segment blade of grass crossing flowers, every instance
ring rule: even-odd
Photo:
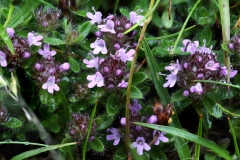
[[[9,22],[7,25],[8,28],[14,28],[18,25],[22,23],[32,12],[32,11],[40,5],[41,1],[37,0],[28,0],[30,1],[26,1],[25,5],[17,12]]]
[[[163,80],[162,76],[158,75],[159,69],[153,55],[145,38],[143,40],[143,46],[148,64],[154,84],[156,90],[161,100],[164,105],[168,104],[171,100],[168,92],[166,88],[163,87]],[[183,159],[187,159],[191,157],[189,148],[185,140],[182,139],[178,137],[174,137],[175,139],[175,146],[179,155],[180,158]],[[181,126],[177,116],[177,114],[176,114],[172,117],[173,119],[173,123],[172,121],[171,125],[177,128],[181,128]]]
[[[200,154],[200,149],[201,145],[198,143],[196,143],[195,146],[195,155],[194,159],[197,160],[199,160]],[[199,119],[198,134],[197,134],[200,138],[202,135],[202,114],[200,114]]]
[[[18,155],[13,157],[11,160],[22,160],[38,154],[48,151],[57,149],[68,146],[72,145],[76,145],[77,144],[76,142],[72,142],[72,143],[61,144],[59,145],[55,145],[44,147],[43,147],[36,149],[25,152],[22,153]]]
[[[3,39],[4,43],[5,43],[12,54],[15,54],[14,51],[13,45],[11,40],[8,35],[5,29],[2,25],[1,23],[0,25],[0,37]]]
[[[82,147],[82,160],[85,160],[86,159],[87,145],[88,139],[90,135],[92,127],[93,120],[95,115],[98,102],[98,100],[95,104],[94,108],[91,114],[90,121],[89,121],[87,133],[84,140]]]
[[[142,126],[156,130],[168,133],[190,141],[192,141],[208,148],[212,151],[216,153],[218,156],[223,158],[226,160],[232,160],[232,158],[227,151],[219,146],[215,143],[188,132],[187,131],[176,128],[169,126],[165,126],[153,124],[146,123],[134,122],[133,123],[137,125]],[[180,159],[182,159],[181,156]]]
[[[235,152],[236,156],[238,156],[239,158],[240,155],[237,141],[235,133],[233,128],[232,125],[230,118],[229,117],[227,118],[229,123],[230,129],[230,131],[232,135],[234,144]]]

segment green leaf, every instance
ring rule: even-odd
[[[201,33],[200,41],[202,44],[204,40],[206,40],[206,44],[207,46],[210,42],[211,44],[212,38],[212,33],[210,27],[206,25],[203,29]]]
[[[22,126],[22,122],[19,120],[15,118],[11,117],[8,121],[8,122],[2,123],[0,123],[6,127],[11,128],[18,128]]]
[[[122,8],[118,10],[120,11],[120,13],[124,16],[129,17],[130,16],[130,12],[127,10],[123,8]]]
[[[90,22],[87,22],[83,23],[80,27],[79,25],[78,30],[80,34],[81,35],[77,38],[70,44],[69,45],[82,41],[89,33],[92,25]]]
[[[40,5],[41,1],[39,0],[29,0],[31,1],[26,1],[26,2],[22,9],[17,12],[10,21],[7,26],[7,28],[14,28],[23,22],[29,17],[32,12],[33,11]]]
[[[212,154],[208,153],[206,153],[204,157],[205,159],[206,160],[216,160],[216,156]]]
[[[195,154],[194,152],[195,156],[194,158],[198,160],[199,160],[200,156],[200,149],[201,145],[197,143],[196,142],[195,149]],[[202,137],[202,115],[200,115],[199,119],[198,134],[196,134],[200,137]]]
[[[109,116],[114,116],[118,111],[119,106],[118,99],[115,94],[113,94],[109,96],[108,99],[106,106],[106,109]]]
[[[202,99],[204,105],[208,111],[211,115],[217,118],[220,118],[222,115],[222,111],[219,106],[221,105],[219,104],[209,97],[207,96],[203,96]]]
[[[135,72],[133,75],[132,84],[136,85],[137,84],[144,82],[147,78],[147,74],[143,72]]]
[[[68,59],[69,65],[70,63],[70,68],[76,73],[78,73],[80,70],[80,66],[78,62],[79,61],[77,61],[73,58],[69,56]]]
[[[78,144],[74,142],[73,143],[69,143],[57,145],[47,146],[48,147],[43,147],[36,149],[25,152],[22,153],[16,156],[15,156],[10,160],[22,160],[38,154],[48,151],[53,150],[67,146],[74,145]]]
[[[143,94],[142,93],[136,86],[132,85],[131,90],[130,97],[133,98],[138,99],[142,99],[143,98]],[[123,93],[126,94],[126,90],[122,90]]]
[[[147,152],[149,153],[151,158],[154,160],[159,160],[159,159],[163,160],[167,160],[167,158],[161,149],[158,149],[160,148],[156,146],[152,146],[150,151]]]
[[[99,125],[97,129],[100,130],[106,129],[107,128],[113,123],[114,119],[114,117],[112,116],[106,115],[108,114],[105,114],[101,115],[96,118],[95,119],[96,123]]]
[[[124,146],[120,146],[122,147],[119,147],[117,151],[115,153],[113,157],[113,160],[126,160],[127,156],[126,151]]]
[[[173,24],[173,18],[174,20],[173,16],[173,12],[171,13],[170,14],[170,19],[169,21],[168,9],[166,8],[163,13],[162,16],[162,22],[165,28],[171,28]]]
[[[66,44],[66,41],[60,40],[62,39],[54,38],[45,38],[44,41],[44,43],[47,43],[51,45],[61,45]]]
[[[60,130],[60,128],[59,124],[55,123],[52,123],[49,127],[50,131],[56,133],[58,133]]]
[[[17,133],[16,136],[19,141],[25,141],[26,139],[24,134],[22,133]]]
[[[188,132],[188,131],[183,130],[173,127],[160,125],[152,124],[147,123],[133,122],[134,124],[142,126],[156,130],[168,133],[173,135],[176,136],[183,138],[187,140],[192,141],[208,148],[212,151],[216,153],[217,153],[217,155],[227,160],[231,160],[232,159],[228,152],[224,149],[223,149],[213,142],[205,139],[193,134]]]
[[[159,73],[160,71],[156,62],[151,51],[145,38],[144,37],[143,42],[142,42],[146,57],[148,65],[148,66],[150,69],[151,74],[154,85],[158,95],[160,98],[163,105],[165,105],[169,104],[171,100],[167,89],[163,87],[164,82],[163,81],[162,76],[158,75],[158,71]],[[186,159],[191,158],[190,151],[186,141],[178,137],[174,137],[175,139],[175,147],[177,150],[180,159]],[[181,126],[177,116],[177,114],[176,113],[173,117],[172,115],[173,121],[171,124],[171,126],[173,126],[177,128],[181,128]],[[176,112],[175,109],[174,111]]]
[[[89,142],[90,147],[94,150],[98,152],[103,152],[104,150],[104,145],[103,144],[99,139],[95,138],[95,139]]]
[[[86,13],[88,13],[84,10],[79,10],[77,11],[70,11],[73,13],[77,15],[82,17],[86,17]]]
[[[220,88],[220,87],[216,90],[218,91],[211,92],[206,95],[208,95],[212,97],[212,99],[222,100],[227,99],[229,99],[233,97],[237,94],[237,90],[235,88],[231,88],[229,92],[228,89],[229,88]]]
[[[184,89],[181,89],[179,90],[173,94],[172,94],[171,98],[173,102],[176,101],[181,101],[181,100],[186,98],[187,97],[183,95]]]
[[[0,26],[0,37],[3,39],[4,43],[5,43],[12,54],[16,54],[14,52],[14,50],[12,42],[5,29],[2,25],[1,23]]]

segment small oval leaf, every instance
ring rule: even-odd
[[[107,112],[109,116],[114,116],[118,111],[118,106],[119,108],[118,101],[117,97],[113,94],[112,95],[108,97],[108,100],[106,106]]]
[[[11,117],[8,122],[2,123],[0,123],[6,127],[11,128],[18,128],[22,126],[22,122],[19,120],[15,118]]]
[[[44,43],[47,43],[53,45],[61,45],[66,44],[66,41],[60,40],[62,39],[54,38],[46,38],[45,40],[44,38]]]
[[[103,152],[104,150],[104,146],[102,142],[98,139],[97,138],[89,142],[90,147],[94,150],[98,152]]]
[[[208,111],[209,113],[210,114],[215,117],[218,118],[220,118],[222,115],[222,111],[220,107],[219,108],[220,104],[219,104],[209,97],[208,96],[204,96],[202,99],[204,105]]]
[[[70,68],[76,73],[78,73],[80,70],[80,66],[78,62],[73,58],[69,56],[68,59],[69,65],[70,63]]]

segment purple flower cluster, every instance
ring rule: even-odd
[[[236,34],[236,35],[232,37],[228,45],[228,48],[232,51],[239,54],[240,52],[240,34]]]
[[[140,126],[137,126],[133,124],[131,124],[130,129],[130,136],[133,142],[129,147],[133,149],[136,148],[139,155],[142,155],[144,150],[148,151],[151,149],[151,145],[154,144],[155,145],[159,145],[161,140],[163,142],[168,142],[169,140],[168,138],[163,135],[167,133],[165,133],[154,130]],[[137,100],[133,100],[133,103],[129,108],[131,111],[130,121],[135,122],[152,123],[150,124],[157,123],[157,120],[155,115],[149,116],[144,116],[140,115],[139,111],[142,109],[141,105],[139,104]],[[113,140],[113,145],[118,145],[118,144],[123,136],[124,128],[115,128],[111,128],[107,130],[112,133],[108,135],[107,134],[106,138],[109,142]],[[126,122],[126,118],[121,118],[120,122],[122,126],[125,126]]]
[[[69,129],[68,134],[77,141],[80,142],[84,139],[87,133],[89,123],[90,119],[88,115],[81,114],[77,113],[73,113],[72,115],[72,119],[69,124]],[[89,140],[93,140],[96,133],[97,125],[95,121],[93,121],[91,130]]]
[[[228,73],[226,66],[220,66],[220,64],[217,60],[215,53],[211,49],[204,46],[198,48],[199,42],[197,41],[192,42],[187,39],[183,41],[184,46],[182,49],[183,52],[188,52],[191,54],[183,58],[179,61],[177,59],[176,63],[172,63],[164,68],[172,73],[166,76],[167,82],[162,86],[167,87],[173,87],[177,83],[181,87],[185,89],[183,93],[184,96],[188,96],[193,95],[191,96],[197,97],[201,96],[203,93],[211,91],[217,86],[215,85],[206,83],[194,82],[194,80],[206,80],[221,81],[225,81]],[[237,73],[237,71],[231,69],[230,78],[234,77]]]
[[[0,63],[1,67],[6,67],[9,65],[17,66],[21,66],[22,62],[27,59],[30,58],[31,55],[30,46],[34,45],[36,46],[40,46],[42,43],[38,41],[42,40],[43,37],[40,35],[36,36],[36,34],[31,32],[28,33],[28,39],[23,38],[14,35],[15,33],[14,29],[10,28],[7,28],[6,30],[12,42],[14,49],[14,54],[11,54],[11,53],[9,49],[6,45],[2,48],[0,48]]]
[[[93,88],[95,86],[100,87],[104,86],[108,89],[121,88],[127,88],[127,83],[126,81],[128,77],[127,75],[126,64],[128,61],[132,61],[135,51],[133,48],[137,47],[134,41],[134,37],[137,33],[134,31],[127,34],[123,34],[127,29],[131,28],[132,25],[140,21],[143,17],[136,14],[136,12],[130,12],[130,19],[124,16],[109,15],[104,19],[102,19],[102,12],[96,12],[93,7],[94,14],[88,12],[87,17],[91,19],[91,24],[97,23],[97,26],[99,29],[95,34],[97,38],[90,46],[93,50],[90,54],[92,58],[88,59],[84,59],[83,61],[88,68],[95,68],[96,72],[92,75],[88,75],[87,78],[90,82],[88,85],[89,88]]]
[[[60,89],[57,83],[59,83],[63,74],[70,69],[70,64],[66,62],[62,64],[56,61],[55,60],[53,56],[56,55],[56,51],[54,50],[50,50],[50,48],[49,44],[44,44],[44,45],[43,49],[39,49],[38,52],[42,57],[40,60],[35,63],[34,67],[36,71],[36,73],[35,77],[42,86],[43,89],[48,90],[49,93],[53,94],[55,89],[55,91],[59,91]]]
[[[57,24],[61,14],[61,11],[57,9],[50,8],[46,9],[40,8],[36,11],[36,19],[38,23],[38,29],[39,29],[46,32],[46,31],[50,31],[54,30],[57,26]]]

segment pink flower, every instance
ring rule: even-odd
[[[87,79],[91,81],[88,85],[89,88],[93,88],[96,84],[99,88],[100,87],[104,86],[104,79],[101,73],[100,72],[96,72],[96,74],[94,75],[89,75],[88,74]]]
[[[54,90],[57,91],[61,90],[60,89],[58,85],[56,84],[55,83],[55,77],[54,76],[50,76],[47,81],[47,82],[42,85],[43,90],[44,89],[47,89],[50,94],[53,94]]]
[[[34,46],[39,46],[43,43],[41,42],[37,42],[43,39],[43,36],[42,35],[34,36],[37,35],[31,32],[29,32],[28,35],[28,40],[29,46],[36,45]]]
[[[155,130],[153,132],[153,136],[155,137],[157,133],[158,135],[158,136],[154,144],[157,145],[159,145],[160,141],[164,142],[168,142],[170,140],[168,138],[163,135],[167,133],[163,132],[160,133],[159,131]]]
[[[13,37],[15,32],[13,28],[7,28],[6,30],[10,38],[12,38]]]
[[[203,89],[201,83],[197,83],[196,85],[191,87],[190,90],[193,94],[194,92],[200,94],[204,93],[203,92]]]
[[[177,75],[178,71],[182,69],[181,65],[179,63],[178,58],[176,62],[178,63],[172,63],[168,66],[165,67],[165,69],[171,71],[171,72],[173,75]]]
[[[92,12],[87,12],[87,14],[86,14],[89,19],[90,17],[91,21],[90,20],[91,24],[98,23],[96,24],[100,24],[102,20],[101,16],[102,18],[102,13],[100,12],[96,12],[93,6],[92,9],[95,13],[95,14],[90,13]]]
[[[212,71],[216,71],[219,67],[219,63],[216,63],[212,60],[209,61],[209,62],[205,64],[205,68],[211,70]]]
[[[137,13],[133,11],[131,11],[130,14],[130,22],[133,24],[140,22],[144,17],[145,16],[139,15],[137,15]],[[144,24],[143,21],[140,25],[141,26],[145,25]]]
[[[137,151],[138,155],[142,155],[143,154],[143,150],[149,151],[151,148],[146,142],[145,144],[145,139],[142,137],[138,137],[135,142],[133,142],[130,146],[130,148],[137,148]]]
[[[147,123],[149,123],[153,124],[157,123],[157,116],[155,115],[153,115],[149,117],[147,121]]]
[[[99,65],[99,57],[95,57],[97,58],[93,58],[89,60],[85,59],[83,61],[86,65],[88,68],[94,68],[98,69]]]
[[[107,52],[106,44],[105,41],[99,38],[98,37],[94,43],[91,43],[90,47],[93,48],[94,48],[93,53],[94,54],[99,54],[101,51],[102,54],[106,54]]]
[[[70,66],[70,64],[66,62],[64,63],[63,64],[59,66],[59,71],[62,72],[69,70]]]
[[[120,141],[121,136],[118,130],[119,129],[114,128],[111,128],[107,130],[111,132],[111,135],[107,135],[106,138],[108,141],[113,140],[114,140],[114,141],[113,145],[117,145]]]
[[[168,74],[170,75],[167,75],[166,80],[169,80],[167,82],[162,85],[165,87],[165,88],[169,86],[169,87],[173,87],[175,84],[177,80],[177,76],[172,74]]]
[[[125,82],[123,79],[118,85],[118,87],[123,88],[127,88],[128,84],[128,82]]]
[[[39,51],[37,52],[45,58],[48,59],[50,58],[56,54],[56,51],[55,50],[51,50],[50,52],[50,45],[49,44],[45,44],[42,51],[42,49],[37,50]]]
[[[111,20],[107,20],[106,24],[104,25],[98,25],[98,28],[100,28],[100,31],[105,32],[109,32],[115,34],[116,33],[114,29],[114,22]]]
[[[118,52],[119,52],[118,58],[119,56],[121,60],[125,63],[127,61],[132,61],[133,59],[133,55],[135,52],[135,50],[133,49],[129,50],[126,54],[126,50],[122,48],[121,49],[120,48]]]
[[[190,52],[192,54],[196,51],[199,44],[199,41],[194,41],[193,43],[188,39],[184,39],[186,40],[183,40],[184,47],[183,47],[180,49],[184,52]]]
[[[7,65],[6,56],[4,52],[0,51],[0,64],[2,67],[6,67]]]

